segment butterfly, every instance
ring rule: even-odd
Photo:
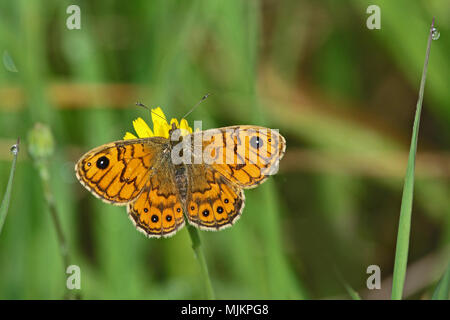
[[[137,229],[149,237],[168,237],[173,235],[185,225],[185,221],[198,228],[206,230],[221,230],[234,224],[242,213],[245,201],[243,189],[256,187],[263,182],[278,169],[278,163],[285,153],[286,143],[284,137],[275,130],[262,127],[245,125],[219,128],[184,134],[173,122],[168,137],[157,136],[116,141],[93,149],[82,156],[75,166],[76,175],[81,184],[95,196],[108,203],[125,206],[129,217]]]

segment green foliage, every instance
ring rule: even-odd
[[[414,188],[415,168],[417,149],[418,137],[425,85],[429,60],[432,38],[432,32],[434,28],[434,17],[429,34],[425,60],[420,87],[419,94],[414,121],[413,129],[408,160],[402,198],[397,238],[397,242],[393,277],[392,298],[398,300],[402,298],[403,289],[406,275],[409,247],[409,241],[411,228],[412,210]]]
[[[448,300],[449,298],[450,284],[450,265],[449,265],[446,270],[444,274],[437,285],[432,297],[433,300]]]
[[[17,143],[12,146],[10,150],[13,156],[9,178],[6,188],[6,190],[1,203],[0,208],[0,235],[3,228],[7,215],[11,197],[12,185],[13,185],[14,177],[16,166],[17,159],[19,151],[19,141],[18,139]]]

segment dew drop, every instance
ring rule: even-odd
[[[438,29],[433,27],[432,30],[432,39],[434,40],[438,40],[440,36],[440,31],[439,33]]]
[[[14,144],[10,149],[11,153],[15,156],[18,154],[19,148],[17,144]]]

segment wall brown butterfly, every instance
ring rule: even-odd
[[[172,126],[167,137],[157,136],[112,142],[93,149],[82,156],[75,166],[76,175],[82,185],[97,197],[108,203],[127,206],[128,215],[138,230],[150,237],[170,237],[185,225],[185,221],[201,229],[208,230],[220,230],[232,225],[240,216],[244,207],[245,198],[243,189],[256,187],[277,171],[278,163],[285,153],[286,143],[284,137],[275,130],[262,127],[244,125],[199,131],[182,135],[177,123],[171,122]],[[174,152],[182,142],[183,146],[177,154],[178,164],[174,160]]]

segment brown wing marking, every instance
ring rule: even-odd
[[[84,155],[78,162],[75,167],[77,177],[83,186],[84,186],[96,196],[106,202],[118,205],[124,205],[137,197],[144,187],[158,160],[158,156],[164,145],[164,141],[156,138],[149,138],[147,139],[140,139],[119,141],[95,148]]]
[[[175,234],[185,224],[183,212],[183,207],[181,202],[174,182],[173,173],[170,169],[170,167],[166,162],[166,166],[162,164],[150,178],[146,184],[142,192],[133,203],[128,204],[127,209],[130,218],[138,230],[142,232],[149,237],[169,237]]]
[[[217,172],[211,167],[207,165],[200,164],[196,165],[188,166],[189,188],[186,204],[187,216],[189,223],[202,229],[209,230],[219,230],[231,226],[240,216],[244,207],[245,197],[242,189],[241,189],[229,181],[223,178],[221,174]]]

